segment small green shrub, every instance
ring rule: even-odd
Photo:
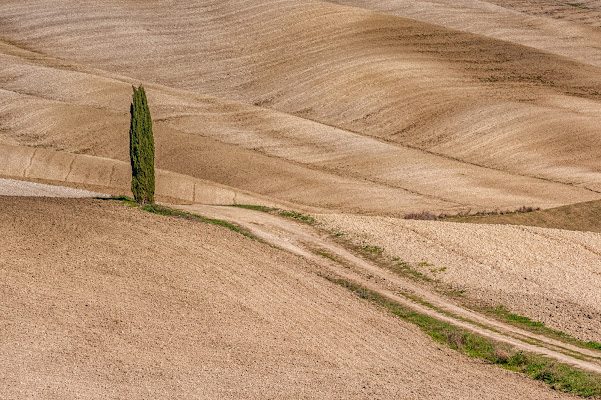
[[[283,210],[279,212],[280,216],[297,220],[301,222],[306,223],[311,225],[315,223],[315,219],[311,216],[297,212],[291,211],[287,211]]]
[[[366,252],[373,253],[379,255],[381,255],[382,254],[384,250],[380,247],[373,245],[366,245],[361,248],[361,249]]]

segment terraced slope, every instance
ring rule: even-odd
[[[374,307],[318,276],[313,263],[223,229],[200,223],[154,215],[120,204],[97,200],[0,197],[0,295],[2,307],[2,334],[0,338],[0,397],[5,398],[176,398],[368,398],[512,399],[517,392],[524,399],[555,399],[564,397],[545,386],[502,369],[465,358],[435,344],[417,329]]]
[[[345,211],[400,215],[407,211],[494,208],[513,208],[525,205],[549,207],[599,198],[598,143],[600,69],[596,66],[535,49],[365,9],[315,1],[268,1],[143,3],[131,1],[106,1],[93,5],[76,1],[54,2],[39,0],[27,3],[8,1],[0,5],[2,21],[0,114],[2,118],[0,141],[5,144],[36,147],[126,161],[126,135],[130,84],[143,82],[149,89],[156,124],[158,167],[194,178],[207,179],[232,188],[299,204]]]

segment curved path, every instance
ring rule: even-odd
[[[212,218],[224,220],[239,225],[270,244],[298,255],[311,261],[329,275],[337,276],[358,283],[367,288],[378,292],[411,309],[522,350],[541,354],[588,371],[601,374],[601,352],[589,349],[585,349],[524,330],[498,321],[459,305],[451,300],[432,291],[425,287],[382,268],[355,255],[345,248],[329,239],[327,234],[314,227],[304,225],[282,217],[243,208],[225,206],[191,205],[177,205],[169,204],[171,207]],[[0,195],[42,196],[63,197],[91,197],[99,195],[99,193],[62,187],[5,179],[0,179]],[[430,307],[410,299],[406,294],[416,297],[434,306]],[[316,251],[325,252],[333,256],[336,262],[318,255]]]
[[[601,352],[589,349],[584,349],[536,334],[524,330],[498,321],[460,306],[448,299],[425,288],[356,256],[341,246],[328,239],[327,235],[314,228],[280,217],[243,208],[197,205],[170,205],[175,208],[213,218],[225,220],[241,226],[271,244],[313,261],[329,273],[355,282],[389,297],[400,304],[411,308],[419,312],[450,323],[494,340],[508,344],[522,350],[541,354],[595,373],[601,373]],[[434,309],[418,303],[403,295],[409,293],[433,305]],[[334,262],[315,254],[316,250],[325,251],[341,262]],[[474,322],[469,322],[449,316],[448,312],[459,317]]]

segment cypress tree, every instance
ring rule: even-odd
[[[154,142],[152,130],[152,123],[146,95],[141,84],[138,89],[133,86],[133,99],[130,108],[131,119],[130,122],[130,158],[132,170],[132,180],[131,189],[136,202],[143,204],[148,203],[153,203],[154,199],[155,183],[154,160]]]

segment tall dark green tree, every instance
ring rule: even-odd
[[[132,180],[131,189],[136,202],[143,204],[148,203],[153,203],[154,199],[155,183],[154,158],[154,141],[152,129],[152,123],[146,95],[141,84],[137,89],[133,86],[133,100],[130,109],[131,118],[130,125],[130,156],[132,171]]]

